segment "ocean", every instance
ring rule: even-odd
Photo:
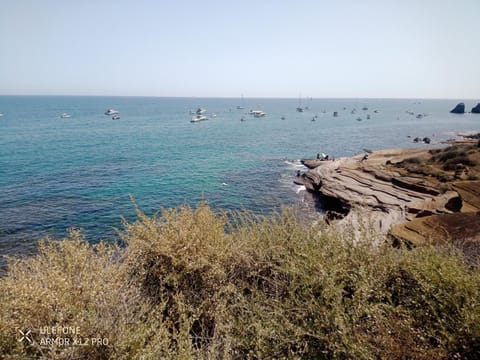
[[[299,160],[324,152],[335,158],[363,152],[364,148],[374,149],[427,146],[411,142],[414,137],[430,137],[432,145],[453,137],[459,132],[480,132],[480,115],[471,114],[455,115],[448,112],[460,101],[456,100],[326,99],[301,99],[301,106],[306,108],[303,113],[295,111],[300,99],[96,97],[52,96],[0,96],[0,179],[0,255],[29,254],[34,250],[39,239],[46,237],[62,238],[70,227],[82,228],[87,239],[93,243],[101,240],[116,241],[122,216],[131,221],[135,220],[135,209],[131,196],[142,210],[149,215],[161,209],[187,204],[194,205],[205,198],[214,209],[237,210],[246,209],[258,213],[270,213],[285,205],[303,204],[303,194],[292,181],[297,170],[303,170]],[[192,124],[190,111],[201,107],[207,109],[208,120]],[[120,111],[121,119],[115,120],[103,114],[109,107]],[[266,111],[267,116],[256,119],[247,113],[250,109]],[[467,110],[476,105],[476,100],[465,101]],[[69,113],[71,118],[59,118],[62,113]]]

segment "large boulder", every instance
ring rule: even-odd
[[[450,111],[450,113],[461,114],[463,114],[465,111],[465,105],[462,101],[462,103],[457,104],[455,108]]]
[[[472,108],[471,112],[477,114],[479,114],[480,112],[480,103],[479,103],[474,107]]]

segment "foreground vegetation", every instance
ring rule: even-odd
[[[136,223],[126,223],[121,234],[125,247],[102,244],[90,245],[74,230],[66,240],[41,242],[37,256],[25,259],[10,259],[7,275],[0,279],[0,357],[16,359],[32,358],[73,359],[238,359],[250,358],[361,359],[384,358],[393,359],[480,358],[480,273],[477,267],[470,267],[451,249],[418,248],[410,250],[394,248],[366,228],[361,239],[347,229],[340,233],[324,227],[305,225],[290,211],[264,218],[242,213],[232,215],[214,213],[205,203],[194,209],[184,207],[164,211],[150,218],[139,212]],[[82,346],[41,343],[41,328],[57,326],[79,327],[81,338],[108,338],[108,344],[87,343]],[[31,330],[32,342],[19,340],[19,330]]]

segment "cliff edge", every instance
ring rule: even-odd
[[[372,221],[379,232],[388,233],[396,240],[416,245],[448,241],[480,241],[480,172],[480,149],[478,141],[469,142],[438,149],[395,149],[375,151],[333,161],[324,161],[322,165],[310,170],[296,178],[295,182],[306,186],[307,190],[318,194],[325,209],[327,219],[350,219],[368,208],[373,214]],[[353,208],[362,210],[354,215]]]

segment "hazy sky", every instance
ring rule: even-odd
[[[324,97],[376,97],[480,99],[480,0],[295,0],[239,0],[235,1],[183,0],[156,1],[138,0],[0,0],[0,94],[116,95],[139,96],[194,96],[245,97],[296,97],[301,96]]]

